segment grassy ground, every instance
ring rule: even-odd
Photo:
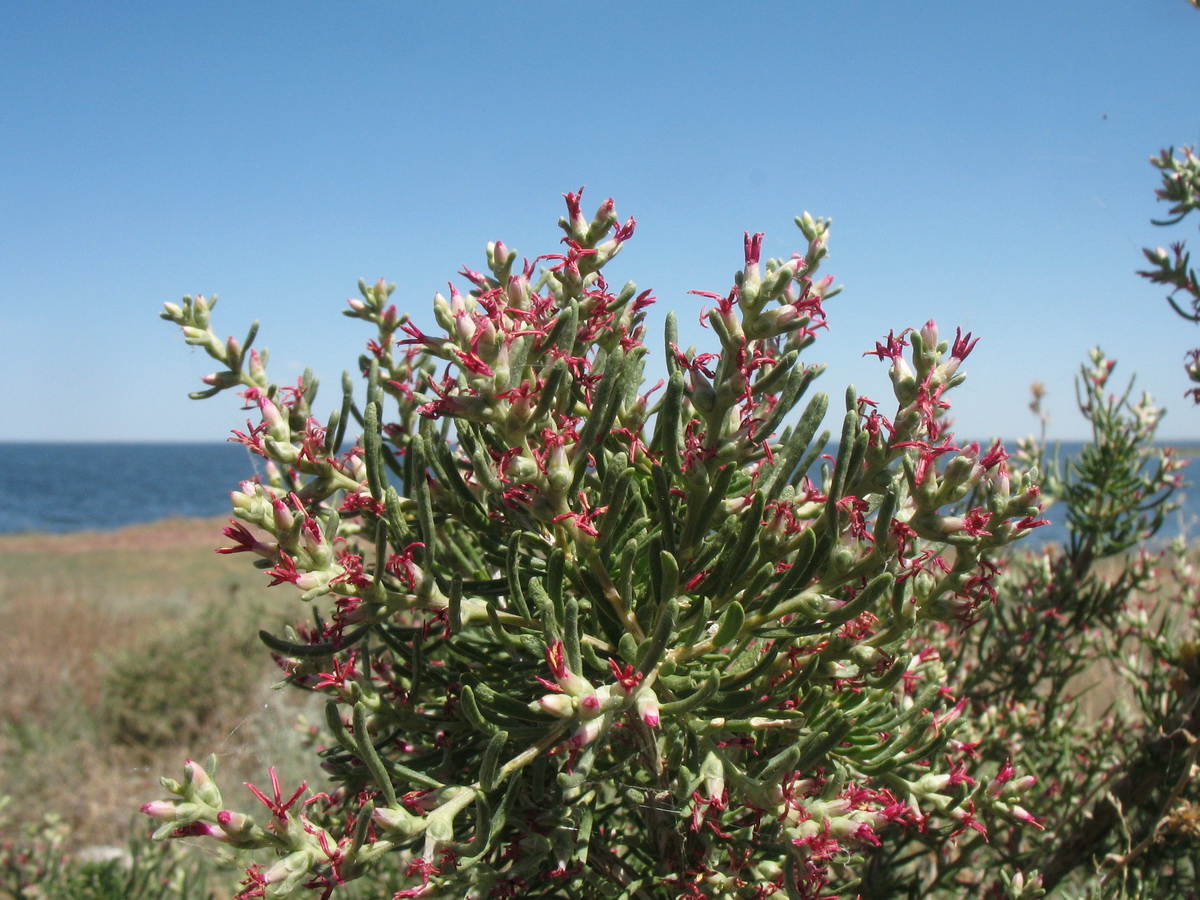
[[[232,789],[244,781],[263,782],[268,762],[287,771],[290,760],[298,774],[304,757],[293,723],[306,709],[292,691],[271,690],[279,674],[255,635],[260,626],[275,630],[301,612],[294,591],[266,588],[267,579],[242,556],[217,555],[223,520],[172,520],[105,533],[0,536],[0,787],[0,797],[11,797],[8,816],[26,822],[50,813],[63,821],[68,851],[89,845],[125,843],[132,828],[150,831],[136,811],[141,803],[160,797],[159,775],[179,777],[185,756],[201,760],[216,752],[223,785],[234,803],[250,798],[248,791]]]

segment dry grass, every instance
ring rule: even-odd
[[[267,765],[298,760],[297,741],[289,724],[303,708],[293,694],[269,689],[279,674],[254,636],[259,627],[276,629],[302,612],[293,591],[265,588],[267,581],[244,557],[217,555],[212,549],[222,545],[221,520],[172,520],[110,532],[0,536],[0,698],[0,795],[12,795],[18,809],[61,814],[79,844],[121,841],[140,803],[160,797],[159,775],[179,776],[183,759],[217,753],[230,802],[241,803],[249,793],[231,788],[243,781],[264,779]],[[140,710],[172,726],[160,738],[129,740],[127,712]],[[159,697],[163,683],[170,684],[173,696]],[[170,660],[157,673],[155,660]]]

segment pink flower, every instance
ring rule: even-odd
[[[642,674],[635,671],[633,665],[627,664],[623,666],[614,659],[608,659],[610,670],[611,670],[618,684],[622,686],[627,692],[631,691],[639,685],[642,679]]]
[[[302,783],[287,801],[283,801],[278,774],[272,766],[269,771],[273,794],[270,798],[252,784],[246,782],[246,787],[270,810],[276,819],[285,820],[290,810],[308,788],[307,782]]]
[[[965,336],[959,327],[956,331],[955,339],[951,346],[949,360],[940,364],[935,371],[934,379],[940,382],[944,382],[951,378],[957,371],[962,361],[967,357],[978,342],[978,338],[972,339],[972,335],[969,331]]]
[[[223,528],[223,534],[235,542],[235,547],[218,548],[215,552],[223,554],[229,554],[243,552],[252,552],[268,559],[275,559],[278,551],[278,544],[272,541],[268,543],[260,541],[244,526],[235,520],[231,520],[231,525]]]
[[[900,336],[895,336],[894,331],[890,330],[883,343],[877,341],[875,350],[866,352],[862,355],[874,355],[881,359],[887,358],[893,360],[903,357],[903,350],[909,343],[903,338],[912,329],[905,329]]]

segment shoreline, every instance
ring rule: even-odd
[[[229,522],[229,516],[202,517],[171,516],[163,519],[111,528],[61,532],[37,531],[16,532],[0,534],[0,551],[15,552],[37,552],[49,550],[69,554],[109,550],[142,548],[160,550],[204,547],[207,543],[214,549],[226,540],[221,531]]]

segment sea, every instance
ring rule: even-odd
[[[262,471],[262,460],[237,443],[0,443],[0,534],[30,532],[64,533],[89,530],[107,530],[174,517],[213,517],[229,514],[229,492]],[[1180,509],[1171,514],[1157,538],[1163,541],[1181,534],[1193,538],[1200,534],[1200,484],[1184,490]],[[1062,506],[1054,506],[1045,514],[1051,524],[1036,529],[1028,540],[1032,543],[1061,542],[1066,536]],[[1079,452],[1081,444],[1064,443],[1059,449],[1063,458]],[[1195,473],[1184,470],[1185,476],[1200,483],[1200,462]],[[1200,455],[1190,447],[1180,456]]]
[[[88,530],[108,530],[175,517],[215,517],[230,512],[229,492],[262,469],[262,460],[237,443],[6,443],[0,443],[0,533],[41,532],[61,533]]]

